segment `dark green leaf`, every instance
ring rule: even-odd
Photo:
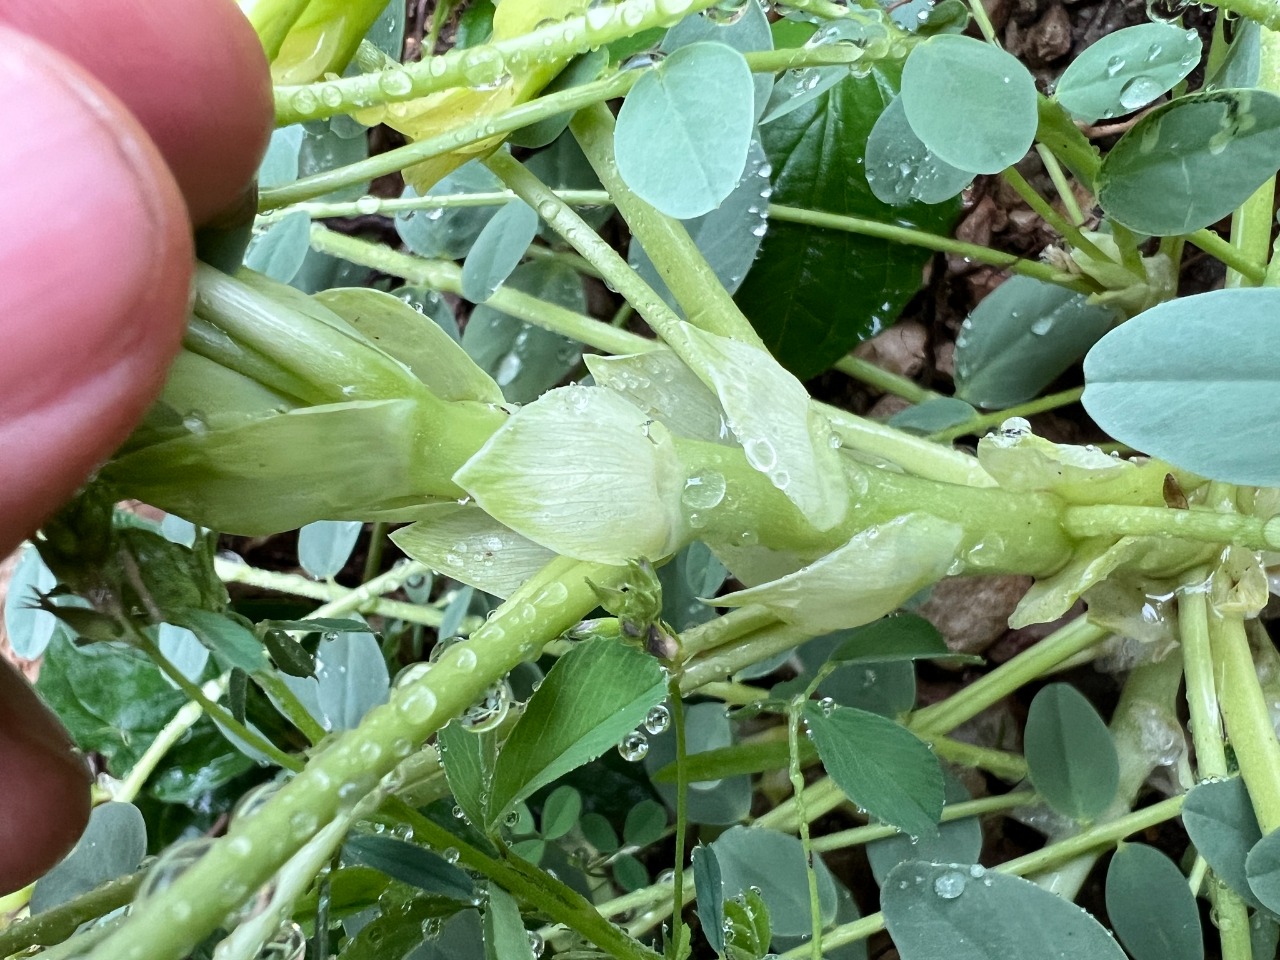
[[[500,887],[491,884],[483,918],[485,953],[487,960],[534,960],[534,955],[529,938],[525,930],[518,905],[513,897]]]
[[[593,812],[583,815],[580,822],[580,828],[585,839],[602,854],[610,854],[617,850],[620,845],[616,832],[608,819],[601,814]]]
[[[564,836],[577,824],[583,809],[582,795],[575,788],[566,785],[558,787],[549,794],[544,803],[541,820],[541,835],[548,840],[555,840]]]
[[[892,870],[882,887],[881,903],[886,925],[903,960],[1008,960],[1012,958],[1054,958],[1058,960],[1126,960],[1121,948],[1095,919],[1068,900],[1023,879],[974,866],[907,862]]]
[[[1254,87],[1258,85],[1261,67],[1261,49],[1260,38],[1262,27],[1254,21],[1243,18],[1236,26],[1234,38],[1216,73],[1206,84],[1206,89],[1234,89]]]
[[[1117,440],[1206,477],[1243,485],[1280,486],[1280,462],[1273,454],[1274,426],[1280,416],[1280,343],[1274,336],[1275,318],[1280,308],[1280,289],[1262,288],[1219,290],[1162,303],[1112,331],[1091,350],[1085,362],[1086,389],[1082,400],[1090,415]]]
[[[1201,42],[1197,32],[1168,23],[1144,23],[1104,35],[1073,60],[1059,79],[1054,96],[1073,116],[1090,124],[1138,110],[1172,88],[1195,68],[1200,58]]]
[[[698,844],[692,852],[692,856],[698,915],[703,932],[714,951],[718,954],[723,953],[724,933],[722,922],[724,895],[719,865],[714,849],[704,844]]]
[[[285,629],[268,629],[262,632],[263,643],[276,667],[287,675],[302,678],[314,676],[316,668],[316,657],[310,651],[286,632]]]
[[[38,881],[31,896],[30,907],[32,914],[37,914],[63,904],[111,880],[136,870],[147,850],[147,834],[145,822],[137,807],[127,803],[109,802],[93,808],[84,834],[66,858]]]
[[[858,628],[853,628],[830,655],[829,663],[849,663],[859,661],[885,661],[945,658],[957,656],[945,643],[940,632],[927,620],[915,614],[905,613],[890,616]]]
[[[452,722],[437,734],[439,753],[449,786],[457,805],[471,823],[482,830],[490,821],[487,801],[498,754],[498,735],[496,730],[474,733],[463,728],[460,722]]]
[[[110,773],[122,778],[186,700],[185,696],[170,685],[151,661],[139,652],[117,646],[95,645],[76,649],[62,630],[56,632],[47,650],[36,688],[55,712],[81,749],[105,755]]]
[[[1073,687],[1064,683],[1052,683],[1041,689],[1031,703],[1024,735],[1024,747],[1031,781],[1043,799],[1057,812],[1087,822],[1100,815],[1114,800],[1118,786],[1119,768],[1115,745],[1110,732],[1090,703]]]
[[[927,253],[882,240],[800,224],[786,223],[773,219],[758,257],[736,299],[772,352],[796,375],[806,379],[824,370],[856,344],[891,323],[919,287]],[[935,233],[949,230],[958,209],[957,204],[889,206],[876,199],[867,185],[861,162],[872,125],[897,92],[897,73],[878,67],[866,78],[847,77],[818,99],[761,128],[761,137],[775,176],[772,201],[830,213],[907,225]]]
[[[1112,309],[1089,303],[1084,295],[1028,277],[1014,275],[990,293],[966,319],[956,343],[955,360],[956,397],[980,407],[995,408],[1011,406],[1033,398],[1082,356],[1119,319]]]
[[[1137,843],[1125,843],[1118,848],[1108,867],[1105,892],[1107,915],[1119,939],[1134,960],[1203,960],[1204,946],[1198,907],[1185,876],[1169,858],[1152,847]]]
[[[759,960],[768,953],[772,938],[769,910],[761,894],[752,888],[742,894],[723,903],[726,929],[725,955],[729,960]]]
[[[662,805],[653,801],[644,801],[629,810],[626,817],[623,833],[623,840],[628,846],[645,847],[658,841],[667,829],[667,813]]]
[[[1256,898],[1269,910],[1274,914],[1280,914],[1280,833],[1274,832],[1263,837],[1250,849],[1245,862],[1247,880],[1250,888]]]
[[[804,852],[799,839],[768,829],[733,826],[710,845],[719,863],[723,884],[723,896],[727,901],[758,887],[767,907],[773,934],[798,937],[811,931],[810,905]],[[836,893],[834,880],[822,860],[814,857],[814,869],[817,875],[820,911],[824,925],[832,920],[836,912]]]
[[[1161,236],[1183,234],[1211,225],[1235,209],[1280,168],[1280,96],[1259,90],[1208,91],[1185,96],[1155,109],[1141,118],[1104,158],[1096,183],[1099,205],[1114,219],[1137,232]]]
[[[967,172],[995,174],[1022,159],[1033,142],[1038,123],[1037,93],[1032,75],[1015,57],[997,47],[972,38],[956,35],[937,35],[912,49],[902,73],[902,99],[907,121],[927,149],[944,162]],[[956,109],[955,93],[964,90],[964,109]]]
[[[423,847],[391,837],[374,835],[349,837],[344,848],[347,857],[354,861],[377,869],[393,878],[412,885],[424,891],[458,900],[470,902],[475,894],[474,885],[466,873]]]
[[[381,871],[367,866],[349,866],[332,871],[328,876],[329,914],[332,919],[336,920],[378,905],[379,898],[390,884],[389,878]],[[298,923],[305,923],[315,919],[319,892],[314,890],[302,898],[294,908],[293,917]]]
[[[944,801],[942,772],[937,759],[925,744],[899,724],[871,712],[808,701],[804,707],[804,720],[829,776],[854,803],[878,819],[915,836],[935,836]]]
[[[250,674],[267,666],[266,654],[262,644],[254,634],[239,623],[223,615],[206,610],[186,610],[170,614],[170,619],[176,624],[192,631],[214,656],[224,669],[239,668]]]
[[[968,403],[952,397],[929,398],[918,404],[905,408],[889,418],[887,423],[901,430],[917,434],[929,434],[968,422],[977,416],[977,411]]]
[[[612,865],[614,876],[620,887],[627,893],[647,886],[650,882],[648,871],[640,861],[633,855],[624,853],[614,859]]]
[[[576,645],[553,666],[507,738],[495,768],[490,817],[499,819],[510,806],[571,770],[593,760],[618,743],[624,735],[642,722],[649,709],[666,697],[665,677],[656,660],[637,649],[601,638]]]
[[[788,746],[784,740],[774,740],[738,744],[694,754],[686,759],[686,775],[691,784],[783,769],[787,767],[789,758]],[[657,770],[650,776],[655,784],[674,784],[677,778],[674,760]],[[802,765],[808,765],[817,760],[817,752],[810,741],[802,740],[799,745]]]
[[[976,862],[982,850],[983,836],[980,820],[976,817],[940,823],[934,836],[924,835],[914,838],[901,834],[872,842],[866,846],[867,859],[877,883],[883,884],[888,874],[899,864],[910,860],[927,861],[937,863]],[[970,800],[970,795],[960,781],[948,773],[944,773],[944,788],[946,803],[951,804]]]
[[[434,897],[418,897],[413,899],[384,907],[382,913],[361,927],[358,932],[347,941],[339,955],[342,960],[385,960],[389,957],[405,957],[408,952],[423,942],[423,924],[442,916],[442,905]],[[451,905],[456,905],[456,901],[450,901]]]

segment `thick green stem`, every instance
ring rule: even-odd
[[[620,568],[556,559],[522,586],[466,642],[452,647],[423,679],[393,691],[391,701],[369,712],[359,727],[341,736],[252,816],[234,822],[227,836],[161,894],[140,905],[122,929],[94,949],[93,960],[180,960],[239,903],[230,892],[264,884],[292,854],[342,811],[359,802],[421,742],[480,698],[486,689],[522,661],[537,656],[544,643],[566,631],[599,602],[586,577],[600,584],[617,585]]]
[[[29,917],[0,930],[0,957],[8,957],[34,946],[50,946],[61,943],[71,937],[81,925],[96,919],[131,902],[147,872],[141,870],[135,873],[120,877],[74,899]]]
[[[1214,657],[1219,671],[1218,696],[1228,736],[1262,831],[1265,835],[1280,827],[1280,747],[1258,679],[1243,622],[1239,614],[1211,614],[1209,620],[1209,629]]]
[[[1207,597],[1202,585],[1208,575],[1206,567],[1188,573],[1189,586],[1180,590],[1178,596],[1178,624],[1181,643],[1191,737],[1195,748],[1197,773],[1200,778],[1225,777],[1229,771],[1223,740],[1221,719],[1214,678],[1215,670],[1210,641]]]
[[[693,325],[707,331],[763,347],[762,343],[681,223],[660,213],[637,196],[621,177],[614,155],[614,118],[607,106],[599,102],[578,112],[571,123],[570,128],[587,158],[636,238],[642,242],[656,269]]]
[[[1232,270],[1254,283],[1261,283],[1266,275],[1266,269],[1263,263],[1247,258],[1242,251],[1209,229],[1205,228],[1186,235],[1186,240],[1225,264]]]
[[[1067,506],[1063,515],[1063,525],[1068,534],[1077,538],[1132,536],[1149,536],[1185,539],[1217,544],[1228,543],[1250,549],[1273,550],[1278,546],[1272,539],[1279,531],[1272,527],[1269,537],[1266,521],[1256,517],[1203,509],[1176,510],[1167,508],[1104,504]]]

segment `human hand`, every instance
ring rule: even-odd
[[[39,525],[122,442],[157,394],[182,336],[193,266],[192,227],[217,220],[252,201],[247,189],[269,136],[271,104],[269,72],[258,39],[231,0],[0,0],[0,223],[0,556],[4,556]],[[88,773],[55,719],[12,668],[0,660],[0,895],[29,883],[56,862],[78,838],[88,814]]]

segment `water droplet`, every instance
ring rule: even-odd
[[[645,735],[637,730],[633,730],[620,741],[617,748],[620,755],[629,762],[637,762],[641,760],[648,754],[649,744]]]
[[[936,878],[933,885],[936,895],[941,898],[950,900],[958,898],[963,894],[966,883],[966,876],[958,871],[952,870],[941,875]]]
[[[528,931],[529,948],[535,960],[539,960],[542,956],[545,948],[545,944],[541,935],[535,931]]]
[[[444,860],[450,864],[457,864],[460,858],[460,853],[456,848],[450,847],[444,850],[441,855]]]
[[[666,731],[670,725],[671,717],[669,709],[663,704],[658,704],[649,710],[644,721],[644,729],[651,735],[658,735]]]
[[[1108,61],[1105,68],[1106,75],[1109,77],[1115,77],[1124,69],[1126,62],[1124,58],[1117,56],[1113,56]]]
[[[723,501],[726,491],[726,482],[723,475],[715,471],[697,471],[687,478],[681,496],[682,503],[691,510],[707,510],[716,507]]]
[[[509,712],[513,698],[513,694],[509,683],[505,678],[490,685],[483,696],[469,707],[458,720],[465,730],[478,734],[495,729],[505,720]]]
[[[1136,110],[1144,107],[1164,92],[1164,86],[1156,78],[1146,75],[1138,75],[1126,82],[1122,88],[1119,99],[1122,106],[1127,110]]]
[[[185,415],[182,420],[184,428],[190,433],[197,436],[203,436],[209,433],[209,428],[203,412],[198,410],[192,410]]]
[[[416,686],[407,690],[396,702],[396,710],[411,723],[418,724],[426,723],[433,717],[437,702],[435,694],[425,686]]]
[[[316,96],[311,90],[304,88],[294,92],[290,98],[290,104],[297,114],[308,115],[318,111],[319,102]]]
[[[969,872],[970,877],[975,878],[980,878],[986,873],[986,868],[979,864],[970,865]]]
[[[830,697],[824,697],[818,701],[818,706],[824,717],[829,717],[836,710],[837,705],[834,699]]]
[[[744,445],[744,450],[747,460],[754,469],[763,472],[768,472],[776,465],[777,457],[774,447],[767,439],[759,438],[747,439]]]
[[[364,215],[374,215],[379,213],[381,209],[381,200],[373,196],[362,196],[356,200],[355,205],[357,213]]]
[[[343,105],[343,98],[341,90],[337,86],[330,84],[321,85],[320,92],[320,98],[326,107],[335,109]]]
[[[721,0],[703,11],[702,16],[707,20],[722,26],[728,26],[738,22],[746,12],[749,6],[749,0]]]
[[[400,69],[393,69],[382,72],[379,77],[378,84],[381,91],[388,96],[404,96],[410,94],[413,88],[412,78],[407,71]]]

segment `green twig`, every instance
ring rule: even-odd
[[[800,765],[799,728],[802,721],[801,711],[808,697],[797,697],[790,702],[787,713],[788,759],[788,777],[792,787],[794,800],[799,822],[799,837],[804,855],[811,918],[810,960],[823,960],[821,943],[823,924],[816,872],[814,868],[814,856],[809,829],[809,821],[804,802],[804,775]]]
[[[1028,806],[1036,802],[1039,796],[1033,791],[1028,790],[945,805],[940,822],[945,823]],[[882,824],[874,824],[826,834],[811,841],[814,852],[827,852],[864,845],[879,840],[901,835],[901,831],[894,827]]]
[[[931,434],[929,439],[936,442],[948,442],[963,436],[980,435],[990,429],[997,427],[1010,417],[1027,417],[1073,403],[1079,400],[1083,393],[1083,386],[1066,390],[998,411],[981,415],[962,424]]]
[[[670,960],[677,960],[681,955],[685,926],[678,920],[684,900],[686,847],[688,820],[687,732],[685,728],[685,711],[678,680],[672,678],[668,684],[668,694],[671,701],[671,721],[674,725],[676,776],[676,819],[674,839],[675,848],[674,852],[672,894],[672,915],[678,919],[672,926],[672,935],[675,939],[673,950],[668,951]]]
[[[147,872],[140,871],[115,879],[73,899],[17,922],[6,928],[0,930],[0,957],[8,957],[35,946],[51,946],[67,940],[81,925],[103,916],[131,902]]]
[[[1002,174],[1003,178],[1036,213],[1074,247],[1103,262],[1111,259],[1095,244],[1085,236],[1081,229],[1058,213],[1022,176],[1014,167],[1008,167]]]
[[[937,398],[941,395],[917,385],[910,379],[886,370],[865,359],[849,354],[837,361],[834,368],[842,373],[884,393],[900,397],[914,404]]]

